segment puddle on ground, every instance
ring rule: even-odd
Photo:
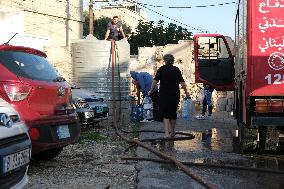
[[[236,131],[227,129],[228,130],[222,129],[213,128],[209,130],[207,130],[204,132],[190,132],[196,137],[192,140],[180,141],[176,141],[175,144],[175,148],[179,151],[189,151],[187,150],[194,151],[200,151],[209,150],[216,151],[229,152],[233,152],[233,139],[235,135]]]
[[[277,155],[273,154],[268,155],[266,154],[259,155],[255,154],[247,155],[249,154],[240,154],[234,153],[238,146],[238,139],[236,136],[236,130],[221,128],[223,129],[212,128],[214,129],[207,130],[203,132],[189,132],[195,136],[194,140],[175,141],[172,147],[167,147],[167,142],[152,144],[157,148],[165,152],[169,155],[175,156],[178,160],[187,162],[200,163],[204,163],[216,165],[224,165],[266,169],[277,171],[284,171],[284,153],[275,152],[277,153]],[[265,173],[262,171],[256,171],[236,170],[217,168],[199,167],[195,167],[195,170],[201,174],[212,174],[214,179],[212,182],[215,182],[221,188],[255,188],[262,189],[271,188],[282,189],[284,184],[284,174]],[[168,165],[161,165],[162,169],[171,170],[172,166]],[[177,135],[178,137],[182,135]]]
[[[273,154],[267,154],[259,155],[255,154],[247,155],[238,154],[234,153],[238,150],[238,138],[236,137],[237,133],[236,130],[222,129],[213,128],[204,132],[191,132],[195,137],[193,140],[175,141],[173,148],[177,153],[199,153],[205,153],[205,158],[203,154],[192,159],[192,162],[201,163],[209,163],[217,165],[224,165],[222,164],[230,165],[260,168],[275,170],[280,171],[284,171],[284,151],[278,151]]]

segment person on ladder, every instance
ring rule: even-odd
[[[119,20],[118,16],[114,16],[112,20],[112,21],[107,24],[107,30],[105,36],[105,40],[113,40],[118,41],[120,38],[119,37],[121,33],[123,39],[126,38],[125,34],[123,30],[122,25],[119,21]]]

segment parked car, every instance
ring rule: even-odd
[[[28,165],[30,161],[31,153],[31,142],[28,135],[27,128],[23,121],[22,122],[19,115],[16,111],[11,105],[0,98],[0,169],[0,189],[5,188],[14,188],[16,189],[25,187],[28,183],[28,179],[27,175]]]
[[[86,127],[94,125],[94,112],[89,106],[87,102],[80,98],[76,96],[72,95],[72,96],[74,107],[78,116],[82,127]]]
[[[104,100],[103,98],[99,97],[92,93],[86,90],[75,87],[72,87],[72,96],[74,104],[80,102],[78,103],[84,104],[94,112],[94,120],[93,118],[94,123],[97,123],[108,118],[109,110],[108,106]]]
[[[38,50],[30,48],[17,46],[5,45],[0,45],[0,96],[11,104],[19,113],[21,117],[25,122],[29,129],[29,133],[32,143],[32,154],[34,158],[41,159],[51,159],[58,155],[65,146],[78,140],[80,133],[80,126],[78,117],[72,105],[71,94],[71,88],[67,82],[59,74],[50,63],[46,60],[46,54]]]

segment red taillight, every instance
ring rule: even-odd
[[[278,112],[284,112],[284,101],[280,99],[278,100],[274,100],[268,99],[266,100],[256,100],[256,112],[259,113]]]
[[[3,84],[4,89],[7,95],[11,101],[19,101],[24,100],[28,96],[30,92],[32,87],[28,85],[20,83],[7,83]]]
[[[283,106],[284,108],[283,104],[283,101],[281,100],[271,100],[270,104],[271,106],[271,108],[270,108],[272,112],[283,112]]]
[[[256,100],[256,112],[259,113],[267,113],[269,110],[269,104],[267,100]]]
[[[29,131],[29,133],[31,140],[38,140],[40,136],[40,134],[37,128],[31,128]]]

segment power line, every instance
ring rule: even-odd
[[[32,13],[37,14],[38,14],[51,17],[58,18],[62,19],[67,20],[78,22],[84,23],[84,21],[80,20],[73,19],[66,17],[59,16],[45,13],[36,11],[37,10],[31,10],[24,8],[22,4],[17,2],[13,2],[13,3],[18,5],[23,11]]]
[[[235,4],[237,3],[235,1],[222,3],[213,4],[205,5],[188,6],[170,6],[156,5],[144,3],[134,2],[133,1],[130,3],[135,3],[139,5],[143,5],[157,8],[167,8],[178,9],[182,9],[199,8],[203,8],[212,7],[228,5]],[[108,2],[110,5],[109,1],[103,0],[99,1],[94,1],[97,2]],[[130,1],[124,0],[128,2]]]
[[[23,9],[23,11],[32,13],[37,14],[38,14],[51,17],[65,19],[63,20],[68,20],[78,22],[84,23],[84,21],[72,19],[70,18],[58,16],[44,13],[30,10],[26,9]]]
[[[233,2],[229,2],[214,4],[204,5],[188,6],[170,6],[154,5],[150,4],[142,3],[137,2],[137,4],[142,5],[158,8],[166,8],[181,9],[197,8],[205,8],[210,7],[221,6],[233,4],[237,3],[234,0]]]
[[[146,6],[139,4],[139,6],[143,7],[157,14],[170,20],[185,26],[191,29],[192,30],[200,31],[201,32],[206,33],[210,33],[209,31],[196,28],[187,24],[186,24],[174,19],[160,13],[156,11],[151,9]],[[126,1],[131,3],[135,3],[135,2],[127,0]]]
[[[69,20],[78,22],[82,22],[84,23],[83,21],[70,19],[58,16],[53,15],[49,15],[55,18],[55,20],[56,20],[64,24],[64,20]],[[28,24],[36,26],[38,25],[38,27],[35,27],[28,30],[26,31],[31,31],[32,29],[43,28],[44,30],[43,26],[48,26],[48,24],[44,23],[46,24],[38,24],[32,23],[34,24],[29,23]],[[17,2],[12,2],[18,6],[16,7],[23,9],[21,10],[25,11],[29,12],[30,11],[28,10],[24,10],[23,5]],[[68,30],[70,30],[73,34],[78,35],[78,33],[76,33],[69,27],[68,26]],[[37,14],[41,14],[45,15],[45,13],[41,13],[33,10],[31,11],[30,12],[33,12]],[[52,20],[48,22],[50,23],[54,22],[52,21]],[[47,30],[51,32],[52,31],[51,30],[47,29]],[[52,30],[53,33],[54,33],[54,30]]]
[[[82,10],[83,10],[83,6],[76,6],[71,3],[68,3],[70,1],[68,0],[54,0],[61,3],[66,3],[67,6],[67,2],[69,6],[71,8],[74,13],[73,14],[69,13],[70,16],[73,17],[77,17],[76,13],[77,14],[81,14]],[[26,10],[32,10],[36,12],[38,12],[35,7],[33,7],[27,3],[29,3],[29,2],[25,0],[21,0],[23,1],[23,4],[18,2],[15,2],[11,1],[14,3],[21,6],[22,9],[25,9],[24,6],[27,7],[28,7],[30,8]],[[40,5],[43,7],[48,7],[52,9],[58,8],[58,5],[53,4],[51,5],[49,1],[45,1],[44,4]]]
[[[144,7],[144,8],[149,10],[157,14],[170,20],[182,25],[187,27],[188,28],[192,30],[194,30],[205,33],[210,33],[209,31],[196,28],[187,24],[183,23],[179,21],[169,17],[158,12],[149,8],[142,3],[137,3],[133,1],[129,0],[125,0],[125,1],[130,3],[137,4],[139,6]],[[127,6],[118,5],[120,6],[115,6],[115,8],[124,8]],[[108,1],[109,6],[111,6],[111,5]],[[105,1],[100,1],[103,2],[107,2]]]
[[[112,6],[111,4],[107,5],[110,7],[108,8],[123,9],[127,9],[128,11],[133,13],[140,17],[141,19],[136,18],[132,16],[129,14],[128,15],[133,18],[137,20],[142,20],[140,19],[145,20],[145,17],[144,17],[137,12],[130,9],[126,6]],[[107,7],[103,7],[102,9],[107,9]],[[122,10],[126,15],[127,13],[126,12]]]
[[[77,9],[80,9],[84,7],[83,5],[81,6],[76,6],[71,3],[69,3],[69,5]],[[58,2],[66,3],[70,0],[55,0]]]

